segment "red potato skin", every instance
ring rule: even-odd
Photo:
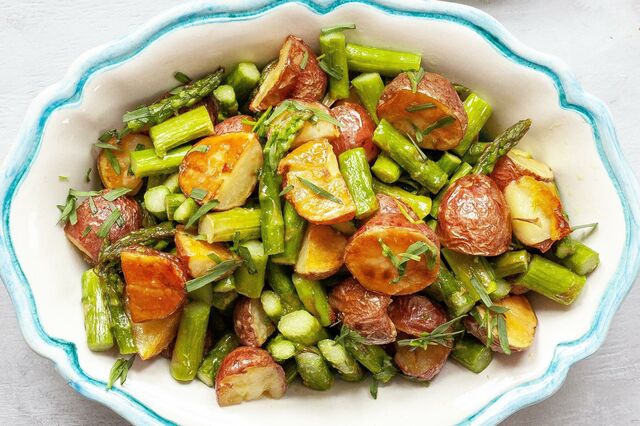
[[[439,373],[446,363],[451,349],[445,346],[437,345],[430,345],[426,350],[421,348],[398,347],[394,356],[394,360],[399,369],[406,375],[420,381],[427,381],[431,380]]]
[[[142,224],[142,217],[140,205],[130,197],[121,197],[110,203],[101,196],[94,196],[93,200],[97,211],[94,215],[91,210],[89,199],[84,200],[77,208],[77,221],[75,225],[67,223],[64,228],[66,236],[85,256],[88,262],[93,266],[97,263],[100,250],[104,242],[96,233],[104,222],[111,214],[111,203],[120,211],[123,222],[122,226],[116,222],[111,228],[107,237],[110,242],[116,241],[128,234],[141,228]],[[91,229],[84,237],[83,234],[89,225]],[[107,190],[100,192],[104,194]]]
[[[248,133],[252,132],[253,126],[242,122],[245,120],[253,121],[254,120],[251,116],[245,115],[235,115],[237,116],[230,117],[215,125],[214,130],[214,135],[220,135],[228,133],[237,133],[239,132]]]
[[[262,305],[258,299],[252,299],[244,297],[236,303],[233,313],[233,323],[235,332],[242,345],[259,348],[275,330],[274,326],[263,311],[262,311],[263,319],[269,321],[267,326],[264,331],[266,332],[264,336],[259,335],[259,331],[256,324],[257,319],[255,318],[256,310],[262,310]]]
[[[394,298],[393,302],[388,309],[388,314],[398,331],[414,336],[418,336],[424,333],[430,333],[437,327],[447,322],[447,317],[445,311],[426,297],[421,295],[408,295]]]
[[[440,258],[439,253],[440,245],[438,237],[426,224],[420,222],[418,218],[409,207],[400,201],[383,194],[377,194],[380,209],[350,238],[345,251],[345,264],[354,277],[368,290],[391,295],[402,295],[415,293],[427,287],[435,281],[440,267]],[[422,241],[433,245],[437,251],[434,268],[428,269],[424,261],[418,262],[412,261],[408,262],[404,276],[396,283],[391,282],[397,275],[389,259],[382,256],[382,250],[377,240],[379,233],[383,238],[385,233],[392,232],[400,229],[416,241]],[[366,257],[378,259],[380,267],[371,268],[363,267],[362,260],[362,253],[366,253]],[[401,206],[413,222],[409,221],[400,210]],[[406,244],[399,253],[405,250],[411,244]],[[388,245],[394,241],[385,241]]]
[[[500,255],[508,250],[511,241],[512,231],[509,209],[502,192],[491,178],[483,175],[468,175],[454,182],[446,192],[441,202],[438,214],[438,225],[436,231],[442,245],[452,250],[471,255],[492,256]]]
[[[531,173],[527,173],[519,169],[512,160],[505,155],[500,157],[497,161],[492,172],[489,176],[497,185],[502,192],[510,182],[517,180],[520,177],[526,174],[535,177]]]
[[[394,342],[397,334],[396,329],[386,311],[391,302],[391,297],[369,291],[362,286],[354,278],[350,278],[333,288],[329,296],[329,304],[338,313],[338,317],[344,325],[360,334],[364,339],[364,343],[379,345]]]
[[[385,87],[377,106],[377,114],[380,119],[385,119],[402,132],[413,137],[417,128],[422,131],[438,120],[448,115],[456,120],[451,124],[435,130],[424,136],[420,146],[427,149],[446,150],[456,147],[464,136],[467,126],[467,116],[460,98],[450,82],[444,77],[438,74],[426,72],[417,86],[416,92],[412,92],[411,81],[406,73],[401,73]],[[406,108],[416,104],[433,103],[437,108],[426,109],[409,113]]]
[[[343,101],[334,106],[330,111],[331,115],[342,125],[339,137],[331,142],[336,156],[338,156],[343,152],[355,148],[361,147],[365,149],[367,160],[372,163],[379,154],[379,148],[372,142],[372,136],[376,126],[364,107],[357,103],[347,101]]]

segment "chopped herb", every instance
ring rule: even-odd
[[[104,152],[108,159],[112,168],[117,175],[120,175],[121,171],[120,165],[119,162],[111,150],[106,150],[102,152]]]
[[[99,142],[104,143],[105,143],[114,138],[117,136],[117,131],[114,129],[110,130],[108,130],[102,133],[98,139]]]
[[[270,105],[260,116],[256,122],[251,131],[261,136],[264,136],[264,133],[265,123],[269,117],[273,108]]]
[[[59,181],[61,181],[65,182],[69,180],[70,179],[66,176],[59,175],[61,176],[58,176]]]
[[[438,120],[434,123],[429,126],[422,131],[422,136],[427,135],[434,131],[435,130],[446,126],[454,122],[455,120],[454,118],[450,116],[446,116]]]
[[[135,148],[135,151],[139,151],[144,150],[147,148],[145,145],[141,144],[137,144]]]
[[[209,151],[210,147],[209,145],[197,145],[199,146],[194,146],[193,148],[189,150],[189,153],[194,152],[196,152],[205,153]]]
[[[394,200],[397,206],[402,214],[410,223],[415,224],[425,224],[424,220],[417,220],[413,219],[413,218],[405,208],[403,204],[402,204],[399,200],[395,199]]]
[[[207,255],[207,257],[208,257],[212,260],[217,263],[221,263],[222,262],[222,258],[215,253],[216,252],[212,252]]]
[[[488,307],[492,306],[493,304],[485,288],[479,281],[475,275],[470,277],[470,282],[472,286],[476,292],[479,296],[484,305]]]
[[[407,77],[409,78],[412,92],[415,93],[417,92],[417,88],[418,84],[419,84],[424,76],[424,72],[425,73],[423,68],[419,68],[419,70],[415,71],[411,71],[407,72]]]
[[[288,193],[289,192],[294,189],[294,186],[292,185],[287,185],[279,194],[279,196],[282,196]]]
[[[219,204],[218,200],[212,200],[199,207],[199,208],[189,219],[185,225],[185,228],[188,229],[200,219],[201,217]]]
[[[237,260],[226,260],[219,263],[210,270],[207,274],[191,280],[186,283],[187,292],[192,292],[210,283],[223,278],[227,276],[240,266],[242,262]]]
[[[328,122],[341,128],[344,126],[329,114],[324,111],[320,108],[302,104],[295,100],[288,99],[280,103],[273,111],[269,118],[264,121],[263,125],[268,126],[279,116],[284,112],[288,110],[293,110],[303,112],[309,111],[320,120]]]
[[[91,232],[92,228],[89,224],[84,230],[82,233],[82,237],[85,237]]]
[[[100,142],[101,143],[95,143],[94,146],[98,148],[100,148],[106,150],[121,151],[121,149],[117,146],[108,143],[104,143]]]
[[[487,347],[491,346],[493,342],[494,331],[498,328],[498,338],[503,351],[508,354],[510,351],[508,347],[508,340],[506,337],[506,327],[501,334],[500,332],[501,323],[504,322],[504,315],[509,309],[504,307],[495,305],[491,300],[483,285],[478,280],[475,276],[472,276],[470,281],[474,289],[478,294],[482,302],[486,308],[486,315],[484,321],[476,316],[473,317],[479,324],[483,322],[487,332]],[[506,344],[507,348],[507,351],[504,350]],[[496,316],[491,315],[492,311]]]
[[[414,112],[421,111],[423,110],[436,108],[436,105],[432,103],[423,103],[421,104],[417,104],[411,105],[405,108],[407,112]]]
[[[506,326],[506,321],[504,315],[497,315],[497,326],[498,334],[500,345],[502,349],[505,354],[510,355],[512,350],[510,350],[508,338]]]
[[[438,326],[432,331],[428,333],[422,333],[419,337],[411,339],[401,339],[396,342],[400,346],[407,346],[413,348],[419,348],[426,349],[430,345],[438,345],[448,347],[450,348],[452,344],[454,336],[464,333],[465,330],[451,331],[451,327],[458,321],[466,316],[466,314],[452,319]]]
[[[112,227],[121,216],[121,211],[115,208],[102,224],[96,234],[100,239],[105,238],[109,233]]]
[[[101,193],[98,191],[82,191],[71,189],[70,189],[69,193],[75,197],[88,197],[97,196]]]
[[[88,197],[90,209],[92,214],[96,214],[98,210],[93,199],[94,198],[90,196],[89,199]]]
[[[343,345],[348,341],[350,342],[362,344],[364,342],[364,338],[360,334],[354,330],[342,324],[339,335],[335,339],[336,342]]]
[[[92,168],[88,168],[88,169],[85,175],[85,180],[87,183],[91,181]]]
[[[132,355],[129,359],[121,358],[117,359],[110,371],[109,379],[107,384],[106,389],[110,390],[118,379],[120,380],[120,385],[124,385],[127,378],[128,372],[132,365],[135,359],[136,355]]]
[[[408,247],[406,252],[396,255],[390,247],[379,237],[378,241],[381,247],[383,256],[388,258],[396,270],[399,275],[390,282],[395,284],[405,275],[407,263],[411,260],[419,261],[421,256],[426,253],[430,255],[425,257],[428,268],[432,269],[435,265],[437,253],[434,247],[422,241],[415,242]]]
[[[372,375],[371,379],[369,389],[371,397],[375,400],[377,400],[378,390],[379,384],[378,380],[374,377]]]
[[[127,123],[131,121],[138,120],[146,124],[152,116],[151,112],[147,106],[143,106],[141,107],[129,112],[126,112],[123,116],[123,123]]]
[[[115,188],[117,189],[112,189],[105,193],[103,196],[104,199],[111,202],[124,195],[132,191],[131,190],[130,188]]]
[[[321,34],[328,34],[334,32],[348,30],[356,29],[356,25],[352,23],[350,24],[341,24],[333,26],[327,27],[321,29]]]
[[[299,66],[303,71],[306,67],[308,62],[308,53],[306,50],[304,52]]]
[[[571,227],[571,232],[573,232],[580,229],[584,229],[589,228],[591,232],[592,231],[597,228],[598,224],[596,221],[596,223],[592,223],[580,225],[575,226]]]
[[[329,192],[320,187],[316,185],[312,182],[308,180],[298,176],[299,181],[313,192],[322,197],[328,199],[333,202],[342,205],[342,201]]]
[[[326,55],[324,54],[322,54],[316,57],[317,62],[318,61],[321,61]]]
[[[77,223],[76,202],[76,197],[69,193],[67,197],[64,205],[59,205],[57,206],[61,212],[61,215],[58,222],[63,224],[67,222],[67,221],[74,225]]]
[[[342,75],[343,71],[342,68],[334,64],[330,64],[323,60],[319,61],[319,65],[322,70],[331,77],[335,79],[336,80],[342,80],[343,76]]]
[[[132,131],[129,127],[125,127],[120,131],[118,132],[116,137],[119,142],[123,137],[127,135]]]
[[[250,126],[254,126],[258,123],[255,121],[244,118],[241,121],[242,124]]]
[[[257,269],[251,255],[249,249],[241,244],[240,233],[236,232],[233,237],[233,244],[230,250],[240,256],[245,266],[250,274],[254,274],[257,273]]]
[[[197,201],[201,201],[202,200],[207,196],[209,192],[207,190],[200,188],[193,188],[191,192],[190,197]]]
[[[191,82],[193,80],[185,74],[179,71],[178,71],[174,73],[174,78],[179,82],[182,84],[187,84]]]

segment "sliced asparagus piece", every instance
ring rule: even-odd
[[[382,182],[389,184],[395,182],[400,178],[402,171],[399,165],[388,156],[384,153],[380,153],[371,169],[372,173]]]
[[[333,368],[337,370],[341,378],[346,381],[355,382],[362,380],[363,376],[363,372],[359,365],[350,353],[346,349],[345,347],[331,339],[325,339],[318,342],[318,348],[323,356]]]
[[[234,208],[226,211],[210,213],[202,217],[199,222],[198,233],[205,236],[208,242],[218,242],[233,241],[234,236],[238,235],[240,240],[246,240],[260,238],[260,219],[261,213],[260,209],[240,208]]]
[[[326,292],[320,281],[310,280],[294,273],[292,279],[298,295],[306,310],[316,317],[322,326],[327,327],[331,325],[334,321],[334,317],[328,299]]]
[[[379,121],[376,110],[378,102],[384,90],[385,86],[383,80],[377,72],[370,73],[364,73],[353,79],[351,82],[362,103],[369,114],[377,125]],[[379,178],[384,181],[380,176]]]
[[[108,305],[98,276],[92,268],[83,273],[82,278],[82,301],[84,317],[84,322],[87,344],[90,350],[95,351],[105,351],[113,348],[113,337],[111,331],[111,322]]]
[[[245,253],[242,257],[248,256],[244,263],[236,270],[234,274],[235,288],[238,293],[250,298],[259,298],[265,283],[265,276],[268,257],[264,252],[263,246],[261,242],[253,240],[245,242],[240,244],[240,250],[246,249]]]
[[[377,73],[387,76],[394,76],[404,71],[417,71],[421,65],[421,55],[417,53],[395,51],[370,47],[347,43],[346,47],[347,59],[347,63],[350,71],[358,72]]]
[[[333,384],[333,376],[330,371],[328,366],[324,359],[316,348],[311,347],[307,348],[295,355],[297,370],[302,380],[304,385],[312,389],[321,391],[328,390]]]
[[[452,358],[469,370],[477,374],[483,371],[492,362],[492,350],[488,347],[480,342],[476,339],[470,336],[466,336],[457,341],[451,353]]]
[[[378,210],[378,202],[372,186],[372,177],[364,148],[360,147],[343,152],[339,156],[339,163],[340,171],[345,180],[346,184],[355,204],[357,219],[363,219],[369,217]]]
[[[196,139],[213,134],[213,123],[207,109],[204,105],[174,117],[154,126],[149,129],[149,134],[153,142],[156,154],[163,159],[168,151]]]
[[[238,339],[233,333],[227,333],[221,337],[215,345],[203,360],[197,371],[197,375],[198,379],[210,387],[214,386],[216,375],[225,356],[240,345]]]
[[[208,324],[210,312],[210,306],[201,302],[191,302],[184,307],[181,319],[170,365],[170,371],[173,378],[179,381],[189,381],[193,380],[202,361],[206,332]]]
[[[467,97],[463,103],[463,106],[467,115],[468,119],[467,129],[465,135],[460,143],[453,151],[457,156],[463,156],[467,151],[492,114],[492,108],[487,102],[475,93],[471,92]]]
[[[538,293],[564,305],[570,305],[577,297],[581,292],[586,281],[586,277],[579,275],[560,265],[539,255],[533,255],[527,272],[519,276],[515,281],[520,285]]]

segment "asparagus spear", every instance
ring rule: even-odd
[[[255,64],[248,62],[239,62],[236,66],[225,79],[225,83],[233,88],[238,101],[238,102],[242,102],[247,99],[249,95],[256,85],[257,85],[260,78],[260,73]]]
[[[155,240],[169,239],[174,237],[175,233],[175,228],[171,222],[165,222],[148,228],[144,228],[130,233],[109,245],[104,245],[101,250],[99,257],[99,265],[103,265],[109,262],[112,262],[119,259],[122,250],[133,245],[141,244],[146,245]]]
[[[477,301],[481,299],[473,284],[474,280],[483,287],[486,293],[490,294],[497,289],[496,277],[491,267],[485,257],[469,255],[460,253],[444,248],[442,248],[441,252],[457,278],[461,281],[473,299]]]
[[[347,63],[346,44],[346,39],[344,33],[339,31],[320,35],[319,41],[320,48],[324,58],[321,63],[321,67],[326,67],[326,70],[329,75],[329,88],[328,95],[333,99],[344,99],[349,97],[349,72]]]
[[[317,346],[323,356],[333,368],[337,370],[341,378],[346,381],[355,382],[362,380],[363,376],[363,372],[359,365],[350,353],[346,349],[344,346],[330,339],[326,339],[319,341]]]
[[[222,85],[213,90],[213,95],[217,102],[219,109],[218,116],[218,120],[221,121],[229,117],[237,114],[239,105],[237,101],[235,92],[233,87],[229,85]]]
[[[193,140],[209,135],[213,134],[213,123],[207,109],[204,105],[166,120],[161,123],[154,126],[149,129],[149,135],[152,139],[156,154],[162,159],[169,150],[175,148]]]
[[[374,179],[372,181],[372,186],[375,193],[381,193],[392,197],[402,201],[409,206],[420,219],[424,219],[430,212],[432,207],[432,203],[430,198],[426,196],[414,194],[395,186],[386,185]]]
[[[149,149],[130,152],[131,165],[131,171],[138,177],[144,177],[156,175],[163,175],[177,171],[181,162],[185,156],[192,147],[187,145],[175,149],[166,153],[162,158],[157,155],[155,149]]]
[[[108,307],[105,295],[98,276],[92,268],[83,273],[82,278],[82,301],[84,316],[84,321],[87,344],[90,350],[95,351],[105,351],[110,349],[113,345],[113,337],[111,331],[111,321]]]
[[[259,298],[265,283],[265,275],[268,257],[264,252],[262,243],[254,240],[245,242],[240,244],[240,250],[245,249],[244,255],[249,257],[234,273],[235,288],[238,293],[250,298]]]
[[[295,273],[293,273],[292,280],[298,295],[306,310],[316,317],[322,326],[327,327],[331,325],[334,321],[332,309],[331,309],[326,292],[322,284],[319,281],[309,280]]]
[[[436,162],[443,171],[449,176],[453,175],[458,169],[462,162],[460,158],[454,155],[449,152],[444,152],[440,159]]]
[[[212,93],[215,88],[220,85],[222,81],[224,70],[221,68],[201,79],[196,81],[185,87],[177,93],[161,100],[148,106],[143,106],[123,115],[123,121],[131,131],[137,131],[149,126],[156,125],[166,120],[183,108],[191,107],[204,98]]]
[[[364,148],[360,147],[343,152],[339,156],[339,163],[340,171],[345,180],[346,184],[355,204],[357,219],[363,219],[370,216],[377,211],[379,207],[378,202],[372,187],[372,176],[366,156]]]
[[[342,338],[341,342],[352,356],[363,366],[374,375],[375,380],[382,383],[386,383],[391,380],[397,371],[393,364],[390,356],[386,353],[382,347],[374,345],[367,345],[362,342],[362,338],[359,336],[355,338],[352,337]]]
[[[235,280],[233,275],[230,275],[214,283],[213,282],[212,290],[213,292],[222,293],[233,291],[235,290]]]
[[[238,294],[234,289],[233,291],[223,292],[213,292],[211,306],[224,313],[230,313],[231,308],[236,299],[240,296]]]
[[[283,253],[271,257],[271,260],[275,263],[289,265],[293,265],[296,263],[298,256],[304,237],[306,226],[306,222],[296,211],[292,204],[285,200],[283,211],[284,227],[284,249]]]
[[[215,345],[203,360],[197,371],[197,375],[198,379],[210,387],[214,386],[216,376],[222,362],[222,361],[226,355],[239,346],[238,338],[232,333],[227,333],[221,337]]]
[[[503,254],[496,258],[493,263],[493,267],[496,277],[501,278],[523,273],[527,271],[531,255],[525,250],[520,250],[516,251],[511,251]]]
[[[312,389],[321,391],[328,390],[333,384],[333,376],[330,371],[328,366],[324,359],[316,348],[310,347],[303,350],[295,355],[297,370],[302,379],[304,385]]]
[[[288,384],[289,384],[293,383],[298,376],[298,372],[295,360],[291,360],[286,362],[282,365],[282,366],[284,370],[287,383]]]
[[[168,220],[175,220],[174,218],[175,212],[182,203],[186,201],[186,197],[181,193],[176,194],[172,193],[165,196],[165,208],[166,216]]]
[[[150,212],[152,215],[161,220],[167,220],[166,205],[166,198],[171,192],[165,185],[159,185],[147,190],[144,195],[144,202],[146,210]]]
[[[280,296],[274,292],[270,290],[264,290],[260,296],[260,300],[263,308],[265,312],[274,323],[277,323],[283,314],[283,309],[282,302]]]
[[[124,284],[116,271],[112,268],[98,268],[96,271],[99,277],[101,286],[106,298],[111,319],[111,330],[118,346],[120,354],[132,354],[137,353],[137,348],[132,333],[131,322],[125,311],[122,296]]]
[[[386,155],[384,153],[380,153],[371,169],[374,175],[381,181],[388,184],[395,182],[400,178],[402,171],[399,165],[394,161]]]
[[[198,208],[197,203],[190,197],[185,199],[185,201],[177,207],[173,214],[173,219],[177,222],[182,224],[186,224],[189,220],[196,212]]]
[[[283,362],[294,357],[297,351],[297,347],[295,343],[285,338],[282,334],[275,335],[275,337],[271,339],[267,345],[267,349],[270,354],[275,361],[279,362]]]
[[[443,187],[433,200],[433,201],[430,213],[432,217],[437,218],[440,204],[444,195],[451,185],[457,180],[461,178],[470,174],[472,170],[472,166],[464,161],[452,176],[451,176],[447,185]]]
[[[173,378],[179,381],[190,381],[194,379],[202,361],[205,338],[210,312],[210,308],[207,304],[198,301],[191,302],[184,307],[177,335],[170,366],[170,371]]]
[[[476,300],[471,294],[465,285],[452,274],[443,263],[441,263],[437,279],[429,288],[433,287],[439,290],[440,294],[452,317],[458,317],[470,311],[475,304]]]
[[[180,187],[179,184],[179,173],[173,173],[166,177],[162,183],[162,185],[163,185],[169,189],[171,193],[181,193]]]
[[[404,71],[417,71],[421,65],[421,54],[416,53],[395,51],[346,43],[347,63],[350,71],[379,73],[386,76],[394,76]]]
[[[296,343],[310,346],[325,338],[328,338],[328,334],[317,319],[308,312],[304,310],[298,310],[282,316],[278,323],[278,329],[284,337]]]
[[[451,353],[452,358],[469,370],[475,373],[480,373],[492,362],[492,351],[491,349],[474,338],[469,336],[466,336],[457,341]]]
[[[471,92],[467,97],[463,103],[463,106],[467,115],[468,119],[467,129],[465,135],[457,147],[452,150],[457,156],[463,156],[467,151],[492,114],[492,108],[487,102],[475,93]]]
[[[554,248],[554,253],[563,265],[579,275],[588,275],[596,269],[599,264],[599,254],[595,251],[584,244],[570,237],[566,237],[557,243]]]
[[[199,234],[205,236],[208,242],[216,242],[233,241],[235,235],[241,240],[255,239],[260,237],[260,220],[261,212],[259,209],[241,208],[234,208],[230,210],[220,212],[210,213],[204,216],[200,220],[198,230]]]
[[[463,157],[463,161],[468,163],[472,165],[476,164],[484,151],[491,143],[489,142],[481,142],[477,141],[473,142]]]
[[[577,297],[580,293],[586,281],[586,277],[579,275],[560,265],[539,255],[533,255],[527,272],[519,276],[515,281],[520,285],[545,296],[559,303],[566,305],[570,305]]]
[[[377,125],[379,122],[376,111],[378,102],[384,90],[385,86],[380,74],[374,72],[372,73],[364,73],[353,79],[351,82],[362,103],[369,114]],[[381,177],[380,179],[384,181]]]
[[[506,155],[512,148],[516,146],[529,129],[531,125],[531,120],[528,119],[520,121],[504,131],[489,144],[470,173],[477,174],[489,174],[492,172],[496,162],[500,156]]]
[[[290,275],[283,266],[270,262],[269,261],[267,269],[267,279],[273,291],[280,297],[284,314],[303,309],[303,305],[298,296],[295,288],[292,282]]]

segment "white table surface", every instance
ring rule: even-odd
[[[640,0],[468,0],[463,2],[478,7],[493,15],[529,46],[562,58],[570,65],[585,88],[606,102],[612,111],[624,152],[636,171],[640,171],[640,146],[638,135],[640,116]],[[152,16],[177,3],[170,0],[137,1],[119,0],[102,1],[0,0],[0,162],[12,142],[28,105],[36,94],[62,77],[69,64],[84,51],[99,44],[122,37]],[[599,352],[572,368],[562,389],[549,399],[535,406],[524,409],[506,421],[506,425],[640,424],[640,338],[633,325],[638,319],[640,296],[637,282],[614,319],[608,336]],[[11,302],[5,290],[0,290],[0,323],[2,327],[2,344],[0,350],[0,424],[14,425],[57,424],[74,425],[127,424],[105,407],[85,399],[71,389],[55,371],[51,363],[32,352],[22,338]]]

